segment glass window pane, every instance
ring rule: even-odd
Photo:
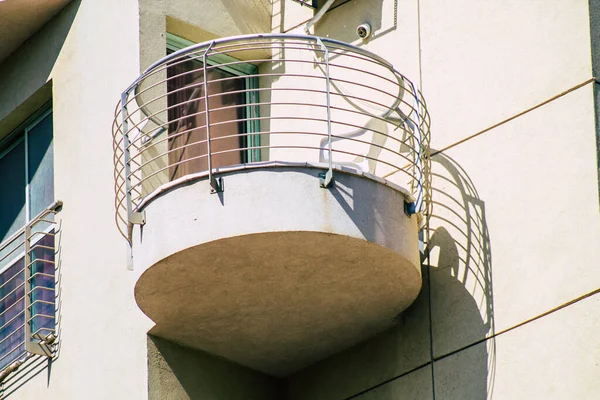
[[[24,281],[25,275],[24,270],[25,266],[23,257],[21,259],[3,272],[0,276],[0,369],[8,365],[23,354],[25,350],[24,336],[25,310],[25,288]]]
[[[29,163],[28,167],[30,190],[30,218],[33,218],[54,201],[53,143],[52,114],[50,114],[28,131],[28,151]]]
[[[25,202],[26,183],[25,182],[25,147],[22,141],[0,159],[0,194],[1,198],[0,217],[0,243],[5,241],[8,237],[24,226],[26,221]]]
[[[32,333],[44,337],[53,332],[55,327],[55,280],[54,276],[55,270],[55,252],[54,231],[50,231],[47,235],[43,236],[40,240],[33,243],[31,254],[31,271],[32,275],[30,288],[31,292],[32,310]]]
[[[205,111],[204,76],[203,63],[195,60],[176,63],[168,67],[167,72],[169,135],[169,165],[170,180],[174,180],[185,175],[208,170],[206,119]],[[238,164],[245,162],[246,150],[245,121],[246,115],[245,98],[246,78],[218,69],[207,70],[210,117],[211,126],[210,130],[211,138],[212,164],[213,168]]]

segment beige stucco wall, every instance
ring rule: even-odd
[[[598,297],[591,297],[549,314],[544,314],[600,287],[598,268],[600,230],[591,86],[586,86],[500,127],[433,157],[435,206],[430,231],[431,260],[423,267],[424,291],[403,315],[397,327],[302,371],[286,381],[291,399],[344,398],[360,394],[361,398],[431,398],[434,390],[437,399],[496,398],[594,399],[600,391],[597,346]],[[114,227],[110,130],[113,110],[121,91],[149,64],[164,55],[165,33],[170,22],[183,33],[191,24],[199,38],[253,32],[223,17],[226,5],[215,7],[215,14],[189,13],[185,3],[142,2],[140,10],[135,2],[85,0],[71,4],[0,67],[0,135],[20,119],[13,111],[52,79],[55,125],[56,197],[64,201],[62,255],[61,352],[49,375],[41,373],[15,391],[12,398],[147,398],[146,332],[152,325],[136,306],[132,295],[136,276],[125,269],[126,246]],[[433,148],[442,149],[591,77],[588,5],[586,0],[529,1],[481,2],[474,0],[443,2],[432,0],[348,1],[330,12],[314,29],[319,35],[349,41],[382,55],[415,82],[421,82],[433,121]],[[289,0],[275,1],[271,30],[285,31],[309,19],[312,13]],[[364,44],[354,37],[355,24],[367,21],[375,28],[373,38]],[[217,30],[215,21],[227,22],[230,30]]]
[[[173,33],[195,42],[203,42],[217,37],[232,36],[253,33],[260,33],[269,32],[271,21],[270,17],[271,7],[270,0],[226,0],[193,2],[189,0],[163,1],[157,0],[140,0],[140,71],[144,69],[165,55],[166,43],[166,32]]]
[[[600,258],[600,224],[592,86],[588,85],[512,121],[432,157],[434,206],[430,227],[431,261],[423,267],[424,287],[431,295],[419,298],[405,313],[401,326],[307,369],[287,380],[292,398],[394,398],[431,398],[434,389],[437,399],[572,398],[593,399],[598,392],[597,340],[593,334],[597,297],[576,301],[600,286],[600,275],[594,266]],[[419,8],[410,20],[415,28],[412,45],[400,47],[395,44],[409,37],[406,23],[378,37],[364,45],[391,60],[414,81],[420,81],[433,120],[432,149],[442,149],[591,78],[588,2],[584,1],[559,1],[550,6],[541,2],[484,3],[472,1],[451,2],[398,0],[398,22]],[[349,19],[362,22],[373,18],[373,8],[351,1],[330,12],[314,30],[334,38],[351,37]]]
[[[13,111],[51,80],[54,126],[55,198],[63,201],[61,248],[60,302],[58,315],[60,326],[60,353],[50,368],[34,376],[20,374],[15,386],[3,388],[14,399],[147,399],[146,334],[152,323],[137,309],[133,296],[134,277],[126,270],[126,246],[114,226],[111,126],[114,108],[122,90],[139,72],[138,37],[138,2],[82,0],[71,3],[0,66],[0,121],[19,120]],[[35,111],[43,99],[27,103],[20,111],[23,116]],[[47,101],[49,92],[47,88],[43,96]]]

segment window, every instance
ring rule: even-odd
[[[237,62],[234,58],[224,55],[219,55],[208,59],[209,66],[206,72],[208,82],[207,89],[209,98],[211,147],[213,168],[256,161],[260,161],[259,136],[251,134],[259,131],[258,121],[257,92],[251,90],[257,88],[257,68],[251,64]],[[189,174],[208,170],[207,143],[203,63],[201,59],[191,57],[186,60],[176,60],[167,68],[168,112],[169,179],[173,180]],[[167,40],[167,52],[171,53],[194,44],[169,33]],[[232,62],[236,64],[216,67],[216,66]]]
[[[2,179],[0,196],[0,370],[23,356],[26,351],[30,351],[29,341],[42,339],[55,330],[54,232],[53,213],[40,220],[36,216],[45,215],[45,210],[54,202],[53,139],[53,123],[51,110],[47,109],[30,120],[19,129],[0,142],[0,175]]]

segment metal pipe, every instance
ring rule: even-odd
[[[310,28],[319,21],[328,10],[334,2],[336,0],[328,0],[319,10],[314,16],[311,20],[308,21],[304,28],[305,33],[310,36]]]
[[[29,283],[31,279],[31,270],[29,266],[31,265],[31,252],[30,243],[29,239],[25,239],[25,253],[24,262],[26,267],[24,268],[25,276],[24,282],[25,286],[25,322],[24,338],[25,342],[25,350],[32,353],[36,353],[35,349],[31,342],[31,325],[27,322],[31,317],[31,296],[27,292]],[[28,223],[25,227],[25,237],[28,238],[30,237],[30,232],[31,228]]]
[[[326,97],[327,119],[328,144],[329,164],[329,168],[327,172],[320,180],[320,186],[325,188],[330,187],[333,181],[333,153],[332,148],[331,103],[331,95],[330,90],[331,86],[329,68],[329,50],[323,43],[320,38],[317,38],[320,46],[325,55],[326,71],[325,69],[326,85]]]

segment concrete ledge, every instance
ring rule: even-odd
[[[421,288],[417,217],[404,215],[405,195],[390,187],[353,174],[337,173],[334,188],[321,189],[314,168],[287,167],[232,171],[223,175],[225,192],[211,195],[206,179],[180,185],[157,196],[145,206],[146,225],[135,228],[133,235],[134,268],[139,277],[135,290],[137,304],[157,324],[150,333],[190,347],[196,348],[272,375],[285,376],[393,326],[397,315],[412,303]]]

